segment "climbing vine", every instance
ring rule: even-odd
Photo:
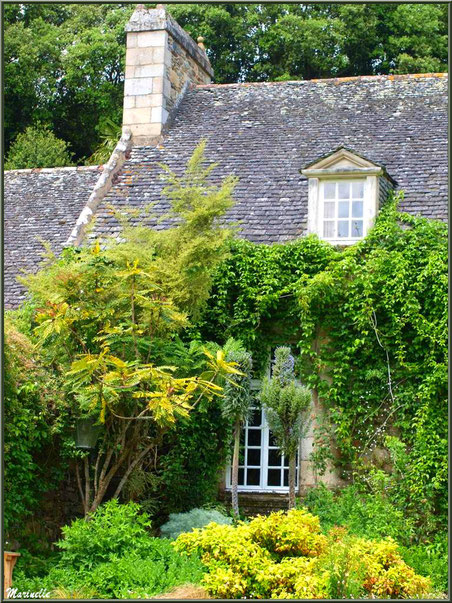
[[[317,390],[329,417],[319,425],[314,459],[321,471],[331,457],[348,477],[374,459],[373,455],[384,447],[386,435],[400,438],[407,451],[403,486],[406,492],[406,505],[419,503],[435,512],[445,512],[447,466],[447,227],[443,223],[397,212],[397,199],[392,199],[382,209],[374,227],[363,241],[340,251],[312,236],[286,244],[258,245],[245,241],[233,241],[230,256],[217,271],[209,305],[198,325],[203,335],[213,339],[232,335],[241,339],[252,354],[258,372],[264,369],[272,346],[287,342],[299,350],[298,372],[304,383]],[[331,455],[332,442],[340,455]]]

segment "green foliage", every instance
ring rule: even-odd
[[[230,422],[224,419],[221,409],[221,399],[208,403],[201,401],[190,413],[189,419],[180,421],[168,435],[159,453],[159,512],[166,515],[170,513],[188,511],[195,506],[199,507],[213,502],[217,499],[219,472],[225,468],[228,450],[227,444],[230,440]],[[150,493],[153,498],[156,493]]]
[[[139,514],[139,506],[135,503],[119,504],[117,500],[112,500],[100,506],[88,519],[76,519],[69,525],[62,528],[63,539],[58,542],[58,546],[62,550],[61,561],[66,568],[79,569],[91,569],[97,564],[109,560],[112,555],[122,556],[141,549],[146,550],[153,542],[147,530],[152,524],[146,514]]]
[[[328,244],[311,235],[284,244],[258,245],[245,240],[233,240],[230,244],[230,256],[220,265],[215,274],[209,303],[198,322],[198,328],[203,339],[224,341],[231,336],[243,342],[243,346],[252,353],[254,370],[258,375],[266,370],[271,347],[277,344],[284,345],[299,338],[299,306],[295,296],[297,282],[301,279],[307,279],[325,268],[336,255],[334,249]]]
[[[328,577],[328,590],[332,599],[357,599],[362,598],[365,593],[363,586],[366,575],[366,567],[357,550],[353,546],[353,540],[346,537],[338,541],[333,537],[330,542],[327,555],[325,557],[324,564]]]
[[[298,449],[300,440],[310,425],[305,414],[311,403],[311,390],[295,382],[294,367],[294,359],[288,347],[280,347],[275,350],[273,373],[271,378],[264,378],[260,395],[261,400],[266,413],[269,426],[276,440],[278,446],[285,455],[292,457]]]
[[[26,3],[19,8],[11,6],[5,13],[5,93],[9,104],[5,107],[6,137],[6,150],[13,139],[27,127],[39,121],[50,127],[57,137],[69,143],[78,161],[92,154],[100,142],[99,127],[107,117],[117,123],[121,121],[125,48],[125,36],[124,27],[133,10],[133,6],[109,4],[95,5],[59,4],[55,5]]]
[[[161,535],[164,537],[174,539],[184,532],[189,532],[193,529],[197,528],[201,528],[213,522],[213,523],[222,525],[227,524],[232,524],[232,518],[224,515],[215,509],[210,510],[208,509],[196,508],[184,513],[170,514],[169,521],[164,524],[160,529]]]
[[[233,230],[221,224],[221,219],[234,204],[233,193],[236,182],[236,178],[228,176],[223,179],[220,185],[208,183],[208,176],[217,165],[208,162],[205,156],[205,139],[196,147],[182,175],[177,175],[164,166],[167,185],[163,191],[170,203],[170,209],[167,217],[173,221],[174,227],[160,231],[148,228],[145,215],[141,215],[141,224],[137,226],[136,213],[132,210],[119,217],[123,221],[125,242],[114,247],[114,256],[124,262],[132,257],[137,259],[142,268],[152,275],[153,283],[158,286],[161,295],[169,297],[181,312],[186,312],[192,320],[197,318],[208,299],[212,281],[212,274],[228,253],[227,242],[231,239]],[[148,210],[152,215],[152,206]]]
[[[103,122],[101,122],[98,128],[101,142],[92,155],[88,158],[88,163],[96,165],[106,163],[109,159],[117,144],[121,137],[122,127],[107,117]]]
[[[303,510],[272,513],[267,517],[258,516],[247,524],[240,522],[236,527],[211,524],[204,528],[180,535],[174,544],[176,550],[189,554],[198,553],[207,570],[203,583],[211,595],[217,598],[263,598],[292,599],[366,597],[375,598],[409,598],[430,593],[431,585],[428,579],[418,575],[405,563],[400,555],[397,544],[389,538],[381,541],[367,540],[348,536],[336,530],[327,537],[320,533],[319,519]]]
[[[363,241],[345,250],[336,249],[312,236],[286,244],[256,245],[246,241],[236,241],[231,244],[231,255],[216,272],[209,305],[197,325],[202,338],[213,339],[218,333],[239,338],[252,354],[257,374],[265,369],[271,346],[298,341],[297,375],[306,386],[317,391],[328,412],[316,422],[315,434],[316,439],[313,459],[321,473],[330,461],[337,463],[345,475],[360,474],[364,480],[388,434],[398,435],[406,455],[393,451],[399,458],[392,489],[398,489],[398,508],[417,522],[429,523],[432,531],[436,520],[444,523],[446,515],[447,428],[446,403],[447,381],[447,226],[443,223],[399,213],[395,199],[386,203],[379,215],[375,226]],[[333,457],[332,443],[341,454]]]
[[[348,486],[335,493],[322,484],[309,490],[301,504],[320,518],[322,529],[327,531],[336,526],[344,526],[353,534],[367,539],[391,537],[401,544],[406,545],[411,544],[415,531],[415,527],[413,521],[406,517],[403,512],[386,498],[380,495],[366,493],[356,486]]]
[[[388,497],[388,492],[366,492],[361,487],[349,486],[335,493],[323,485],[310,489],[300,504],[319,517],[323,533],[333,532],[339,525],[351,535],[369,539],[381,539],[390,537],[399,543],[400,554],[406,563],[422,576],[431,577],[434,589],[438,592],[446,592],[448,583],[448,558],[447,533],[441,531],[431,538],[425,536],[413,520]]]
[[[4,478],[6,503],[4,516],[6,539],[21,539],[24,534],[24,522],[35,510],[43,493],[55,486],[61,476],[61,465],[48,452],[54,442],[54,423],[57,414],[53,400],[59,395],[58,386],[50,371],[46,369],[28,337],[19,331],[16,323],[6,316],[4,332],[5,337],[3,374],[4,392],[4,439],[5,471]]]
[[[445,420],[447,381],[446,375],[447,309],[447,228],[445,224],[397,213],[397,198],[382,209],[375,226],[363,241],[347,250],[325,270],[300,286],[299,295],[301,309],[303,364],[302,373],[311,387],[315,387],[329,410],[330,423],[336,425],[334,436],[342,455],[343,466],[350,462],[358,469],[358,459],[369,458],[377,446],[385,445],[385,435],[398,433],[407,451],[399,486],[403,483],[406,513],[418,508],[423,513],[430,509],[445,513],[447,425]]]
[[[418,574],[430,577],[436,592],[448,593],[449,573],[448,538],[447,533],[440,533],[436,535],[431,543],[424,543],[407,547],[400,547],[402,557],[406,563],[412,567]]]
[[[21,591],[45,588],[55,596],[111,598],[146,598],[169,590],[175,586],[188,582],[196,583],[201,580],[203,571],[199,560],[194,556],[188,557],[177,554],[168,540],[150,537],[148,530],[150,523],[149,518],[144,514],[139,514],[139,506],[132,503],[121,505],[113,500],[98,508],[89,521],[79,519],[63,529],[64,539],[57,544],[64,552],[54,561],[48,574],[37,578],[28,577],[20,571],[15,573],[14,587]]]
[[[72,163],[71,154],[68,149],[68,144],[64,140],[58,139],[48,127],[48,126],[28,126],[23,133],[18,134],[9,151],[5,164],[6,170],[29,168],[40,168],[70,166]]]
[[[167,6],[174,17],[193,37],[204,36],[217,83],[244,81],[268,81],[393,73],[415,73],[447,70],[447,4],[363,4],[359,3],[285,4],[258,4],[216,3],[212,5],[188,4],[171,4]],[[39,120],[50,127],[57,137],[69,142],[78,160],[92,154],[101,142],[103,126],[107,119],[120,124],[121,118],[125,48],[124,28],[134,7],[127,4],[46,4],[24,3],[19,6],[12,4],[5,7],[5,132],[7,150],[18,133]]]
[[[231,362],[235,363],[240,373],[232,376],[227,380],[224,387],[222,412],[224,417],[234,423],[239,422],[243,424],[248,415],[251,402],[251,379],[252,359],[250,354],[244,350],[230,352],[227,358]]]
[[[230,236],[230,230],[220,228],[219,219],[232,204],[233,179],[226,178],[221,185],[206,185],[206,179],[213,166],[205,167],[204,144],[200,144],[187,164],[187,172],[179,178],[169,172],[167,194],[171,201],[171,214],[178,224],[172,229],[158,233],[143,226],[135,227],[125,223],[124,242],[109,239],[101,249],[99,242],[90,247],[65,249],[60,258],[50,257],[46,267],[25,279],[36,311],[31,317],[35,339],[49,363],[64,382],[63,402],[68,456],[82,457],[85,467],[84,512],[93,511],[102,500],[113,477],[121,469],[124,473],[113,495],[117,498],[131,473],[138,474],[151,451],[156,454],[167,432],[182,418],[187,418],[193,405],[221,393],[222,389],[215,380],[239,373],[220,349],[215,356],[201,346],[202,363],[188,373],[177,359],[176,334],[182,334],[190,318],[196,317],[208,298],[211,282],[211,274],[226,254],[225,243]],[[73,435],[74,421],[80,417],[95,417],[102,427],[96,461],[89,466],[87,457],[74,450]]]

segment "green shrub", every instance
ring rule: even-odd
[[[132,595],[145,598],[164,592],[178,585],[189,582],[194,583],[199,583],[203,575],[203,568],[197,556],[184,557],[176,553],[168,541],[160,539],[153,539],[153,548],[151,553],[145,557],[141,557],[137,554],[130,553],[107,562],[98,564],[89,572],[79,575],[80,582],[99,593],[104,597],[126,599]]]
[[[412,567],[418,574],[430,577],[435,591],[444,592],[448,592],[448,577],[449,573],[448,562],[448,538],[447,533],[442,534],[440,533],[435,538],[431,544],[418,544],[413,546],[400,548],[401,555],[406,563]]]
[[[83,565],[79,569],[66,565],[62,558],[44,577],[27,578],[22,571],[14,575],[14,587],[21,591],[39,591],[42,587],[55,594],[67,592],[67,594],[86,591],[100,598],[109,598],[126,599],[132,596],[144,598],[158,594],[185,583],[199,583],[203,575],[203,566],[196,556],[182,556],[175,551],[167,539],[150,538],[146,554],[141,550],[134,552],[130,551],[122,556],[110,554],[110,561],[93,564],[91,568]]]
[[[43,168],[69,166],[73,164],[71,159],[72,155],[69,150],[69,145],[63,140],[57,138],[47,126],[42,126],[38,124],[37,126],[31,126],[17,136],[11,147],[5,163],[5,169]]]
[[[168,538],[177,538],[181,533],[188,532],[195,528],[201,528],[213,522],[220,525],[227,524],[232,524],[232,518],[226,516],[216,510],[200,509],[193,509],[186,513],[170,514],[169,521],[160,527],[161,535]]]
[[[259,516],[248,523],[241,522],[236,526],[211,524],[203,529],[196,529],[190,533],[181,534],[173,544],[176,550],[190,554],[199,553],[207,571],[202,582],[211,595],[217,598],[280,598],[284,599],[339,598],[363,596],[373,598],[407,598],[425,595],[431,591],[431,584],[429,579],[419,575],[405,563],[399,552],[398,545],[390,538],[381,541],[369,540],[347,535],[345,529],[337,528],[329,535],[330,543],[320,531],[319,518],[303,510],[292,510],[286,513],[280,512],[271,514],[267,517]]]
[[[42,587],[56,595],[72,598],[85,592],[100,598],[113,598],[148,597],[164,592],[184,583],[199,583],[203,574],[203,567],[197,555],[183,556],[174,550],[168,539],[151,537],[148,531],[150,522],[147,516],[139,513],[139,505],[132,503],[120,504],[114,499],[98,508],[90,520],[79,519],[63,529],[64,539],[57,544],[62,550],[46,575],[34,576],[26,575],[22,569],[14,575],[14,587],[21,591],[39,591]]]
[[[38,508],[43,493],[56,487],[62,475],[63,462],[51,452],[58,447],[54,435],[57,420],[54,401],[61,392],[58,388],[51,369],[46,367],[39,352],[28,336],[20,332],[16,320],[6,315],[4,331],[5,336],[3,381],[4,385],[4,411],[5,499],[4,516],[6,540],[16,539],[26,548],[37,548],[32,535],[26,533],[26,520]]]
[[[346,526],[352,534],[366,538],[380,538],[391,537],[401,544],[409,544],[415,535],[415,527],[412,520],[406,517],[403,512],[382,495],[364,493],[354,485],[346,487],[336,494],[322,484],[309,490],[306,496],[300,504],[319,517],[322,528],[324,532],[335,526]]]
[[[154,546],[148,531],[151,523],[147,515],[139,513],[140,507],[136,503],[120,504],[116,499],[110,501],[99,507],[89,520],[78,519],[62,529],[64,538],[57,543],[63,551],[61,558],[61,564],[66,567],[72,567],[78,571],[83,568],[89,569],[99,563],[109,561],[113,555],[116,558],[141,550],[148,552]]]

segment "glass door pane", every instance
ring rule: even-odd
[[[289,459],[282,454],[276,444],[276,441],[271,431],[268,429],[267,465],[266,472],[266,485],[268,489],[275,488],[288,488]],[[296,485],[298,485],[298,452],[296,458]]]

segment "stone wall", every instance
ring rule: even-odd
[[[169,82],[168,91],[169,95],[165,98],[167,111],[170,112],[173,108],[178,98],[183,92],[184,87],[187,81],[194,84],[206,84],[210,83],[210,75],[198,63],[192,56],[187,53],[182,45],[174,38],[170,35],[167,36],[167,52],[171,59],[168,71],[168,78]]]

